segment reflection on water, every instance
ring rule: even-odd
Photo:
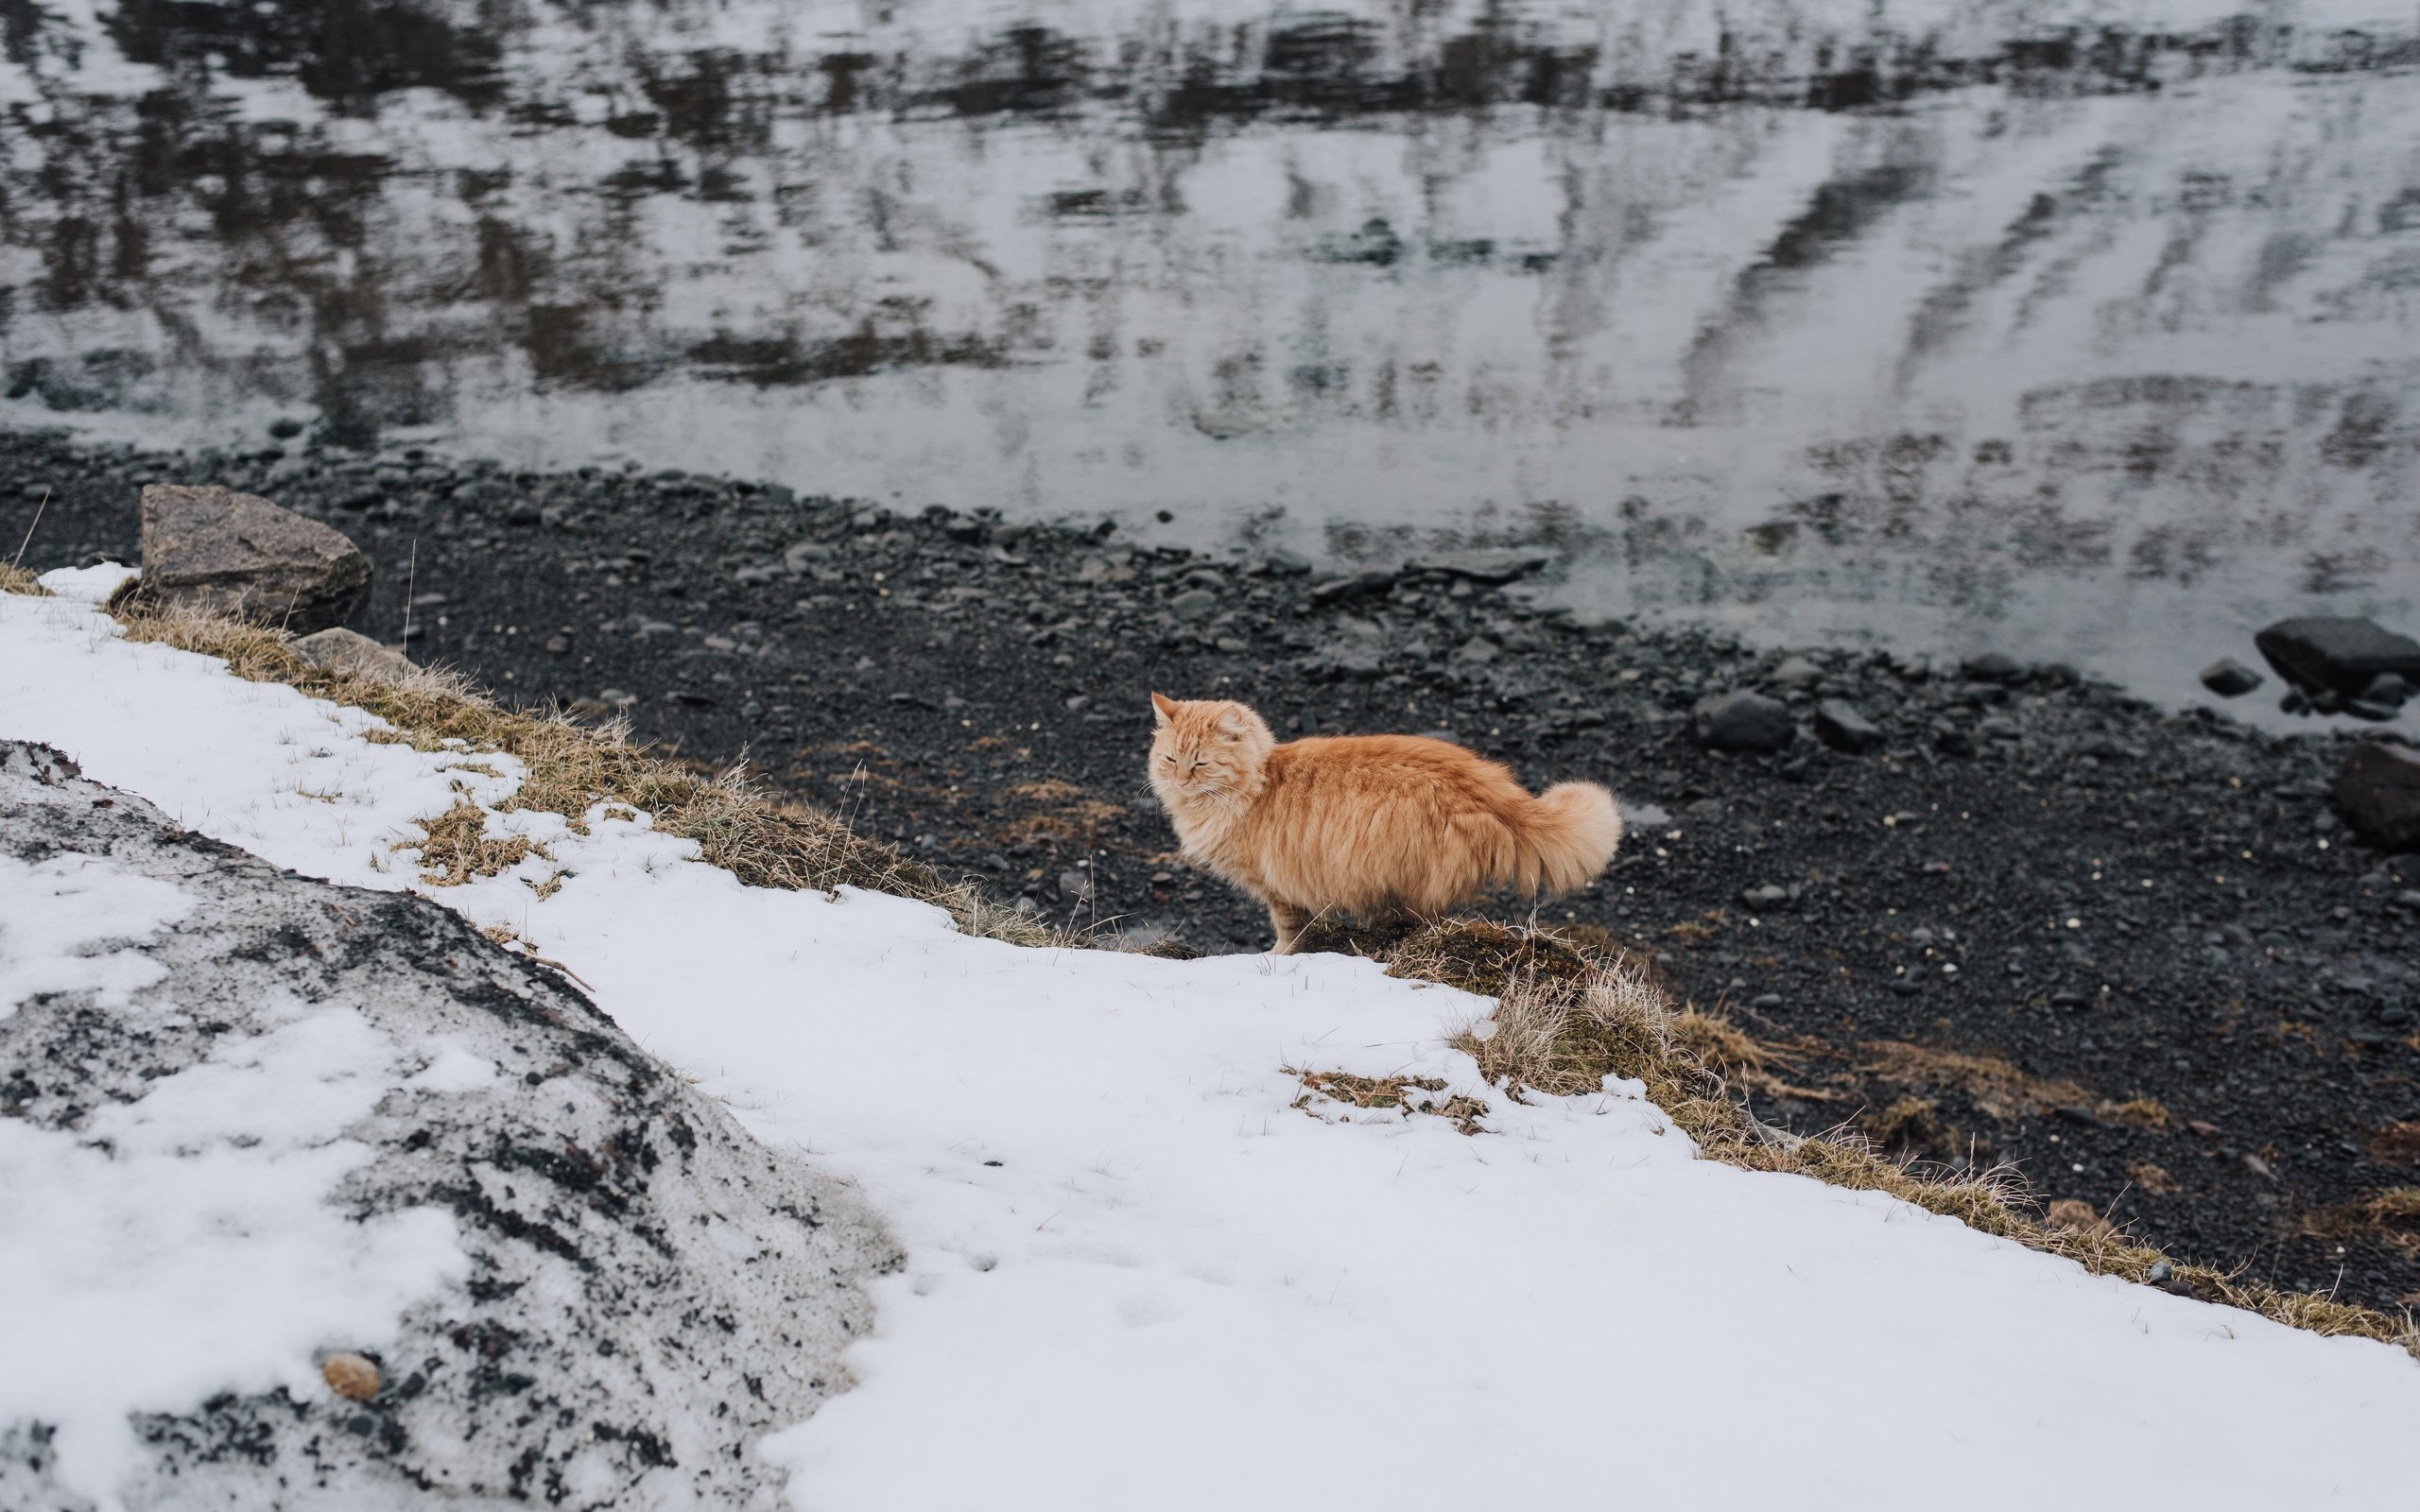
[[[2083,660],[2165,696],[2261,619],[2312,606],[2420,616],[2420,54],[2406,12],[2326,5],[2169,9],[1775,0],[1722,20],[1698,0],[1584,7],[1396,0],[1309,12],[1206,0],[1125,6],[551,0],[226,5],[0,0],[0,421],[216,442],[294,417],[350,446],[413,440],[531,466],[612,459],[767,474],[813,490],[1046,516],[1099,511],[1198,542],[1254,536],[1344,555],[1385,554],[1441,534],[1564,542],[1567,597],[1594,610],[1711,617],[1767,639],[1861,638]]]

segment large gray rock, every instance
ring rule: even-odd
[[[372,565],[356,545],[338,532],[261,498],[217,487],[150,485],[141,495],[141,535],[145,593],[158,601],[224,612],[304,634],[340,625],[359,609],[372,583]]]
[[[2392,673],[2420,683],[2420,644],[2365,619],[2315,617],[2277,622],[2256,633],[2256,646],[2284,679],[2302,689],[2357,698],[2379,675]]]
[[[1740,691],[1705,699],[1694,707],[1690,718],[1690,732],[1699,744],[1712,749],[1737,752],[1774,752],[1789,747],[1796,737],[1795,721],[1786,703],[1754,692]]]
[[[2352,747],[2334,785],[2333,799],[2355,832],[2390,850],[2420,850],[2420,750],[2386,740],[2362,740]]]
[[[78,888],[121,872],[172,884],[194,906],[175,927],[112,942],[112,958],[144,956],[158,977],[106,1004],[92,990],[52,991],[0,1005],[0,1117],[129,1160],[88,1130],[184,1072],[259,1061],[271,1036],[313,1016],[356,1014],[391,1046],[391,1077],[342,1136],[367,1148],[326,1200],[367,1235],[406,1209],[442,1213],[470,1262],[467,1277],[406,1308],[393,1340],[330,1340],[326,1348],[381,1356],[318,1360],[330,1389],[236,1391],[131,1419],[140,1452],[132,1479],[118,1488],[129,1508],[778,1507],[784,1475],[756,1453],[762,1434],[803,1419],[845,1383],[839,1354],[872,1319],[861,1281],[898,1264],[897,1251],[849,1191],[787,1155],[769,1151],[552,973],[496,947],[452,912],[410,894],[372,892],[306,880],[179,828],[143,800],[84,781],[56,751],[0,741],[0,858],[33,866],[74,856]],[[0,1506],[14,1512],[88,1512],[95,1503],[61,1481],[55,1424],[0,1420]],[[196,1179],[241,1131],[193,1127],[190,1143],[143,1151],[149,1161],[194,1160]],[[94,1349],[140,1350],[156,1342],[131,1336],[91,1341]],[[263,1101],[327,1095],[307,1079]]]

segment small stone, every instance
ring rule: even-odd
[[[233,615],[305,633],[338,626],[359,610],[373,574],[368,558],[344,535],[260,497],[222,488],[152,485],[141,494],[141,537],[146,593],[163,602]]]
[[[2265,678],[2258,672],[2232,659],[2222,659],[2201,671],[2199,679],[2205,688],[2222,697],[2237,697],[2256,690],[2265,681]]]
[[[365,1356],[351,1352],[337,1352],[325,1357],[320,1366],[322,1377],[333,1391],[349,1401],[367,1401],[376,1395],[382,1383],[378,1366]]]
[[[1971,736],[1965,731],[1950,725],[1942,725],[1935,729],[1933,741],[1934,748],[1944,754],[1958,757],[1973,757],[1976,749]]]
[[[1275,576],[1295,576],[1307,575],[1312,569],[1313,564],[1308,558],[1289,550],[1279,548],[1270,552],[1265,560],[1268,571]]]
[[[1311,595],[1314,603],[1322,605],[1340,603],[1391,590],[1398,578],[1392,571],[1372,569],[1327,580],[1313,587]]]
[[[1171,612],[1184,619],[1201,619],[1215,612],[1219,603],[1218,595],[1204,589],[1195,588],[1179,593],[1169,600],[1168,607]]]
[[[2021,679],[2026,674],[2026,666],[2003,653],[1990,652],[1968,658],[1962,662],[1961,670],[1970,680],[2004,684]]]
[[[1824,672],[1814,663],[1802,656],[1791,656],[1784,660],[1767,675],[1767,680],[1789,689],[1801,689],[1809,687],[1822,680]]]
[[[1691,736],[1701,745],[1712,749],[1740,752],[1773,752],[1788,747],[1795,738],[1795,722],[1788,707],[1772,697],[1742,690],[1706,699],[1697,705],[1689,717]]]
[[[2399,673],[2391,672],[2380,674],[2365,686],[2359,696],[2360,702],[2397,710],[2411,698],[2414,691],[2414,682]]]
[[[1483,636],[1476,636],[1453,652],[1448,659],[1451,662],[1468,665],[1483,664],[1495,661],[1499,654],[1500,648]]]
[[[1819,739],[1833,748],[1853,753],[1862,753],[1878,747],[1884,741],[1883,732],[1852,705],[1840,700],[1826,699],[1818,705],[1813,721],[1813,729]]]
[[[2390,850],[2420,848],[2420,750],[2398,743],[2375,738],[2355,743],[2331,790],[2334,803],[2356,832]]]
[[[332,627],[302,638],[294,643],[294,649],[308,664],[325,670],[389,682],[410,677],[417,669],[406,656],[349,628]]]
[[[2146,1274],[2146,1279],[2149,1283],[2154,1285],[2163,1285],[2170,1281],[2174,1275],[2173,1267],[2168,1260],[2162,1259],[2153,1263],[2149,1268]]]
[[[1784,1004],[1783,995],[1776,993],[1764,993],[1752,1000],[1751,1006],[1759,1010],[1769,1011],[1782,1007]]]
[[[1790,896],[1787,888],[1776,885],[1769,884],[1742,890],[1739,898],[1743,905],[1769,908],[1789,902]]]
[[[1059,891],[1063,900],[1071,902],[1082,902],[1089,899],[1093,892],[1093,883],[1088,873],[1082,870],[1069,869],[1060,873],[1057,880]]]
[[[544,644],[544,650],[550,655],[561,656],[568,653],[571,643],[566,636],[559,633],[549,636]]]
[[[2258,631],[2255,644],[2281,677],[2308,692],[2328,691],[2341,696],[2358,696],[2381,675],[2392,673],[2408,679],[2420,679],[2420,642],[2388,630],[2366,619],[2318,617],[2280,621]]]
[[[289,439],[302,434],[306,429],[303,421],[290,418],[283,418],[271,423],[268,430],[271,437],[278,439]]]
[[[517,500],[510,505],[506,514],[507,524],[518,526],[531,526],[541,523],[542,511],[535,502],[525,498]]]
[[[2205,1120],[2188,1120],[2186,1125],[2187,1130],[2202,1138],[2216,1138],[2221,1132],[2219,1125]]]

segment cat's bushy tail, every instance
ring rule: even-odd
[[[1520,885],[1527,890],[1550,894],[1569,893],[1584,887],[1609,865],[1624,833],[1623,819],[1611,793],[1599,784],[1575,782],[1554,784],[1536,797],[1515,827],[1519,850]]]

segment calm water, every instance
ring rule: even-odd
[[[1336,558],[1380,557],[1440,538],[1557,541],[1570,553],[1550,593],[1592,611],[1694,616],[1756,636],[2073,659],[2170,699],[2269,617],[2325,608],[2420,629],[2420,26],[2411,6],[2165,4],[1385,4],[1308,11],[1205,0],[1123,5],[721,3],[206,4],[0,0],[0,423],[63,423],[158,443],[249,441],[288,417],[347,445],[421,444],[531,466],[607,461],[770,475],[805,489],[1039,516],[1115,514],[1135,532],[1219,546],[1249,537]]]

